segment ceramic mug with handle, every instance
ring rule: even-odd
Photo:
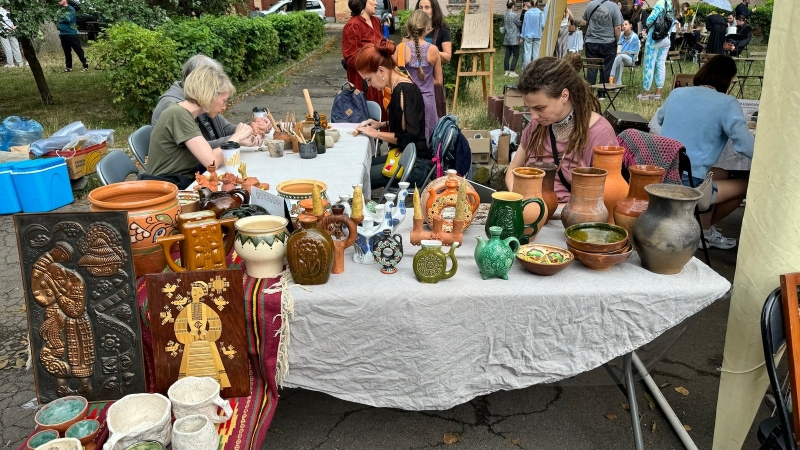
[[[205,415],[212,423],[222,423],[227,421],[234,415],[228,400],[223,400],[220,396],[220,384],[211,377],[190,377],[181,378],[168,389],[168,396],[172,404],[172,411],[176,419],[191,415],[198,414]],[[217,411],[220,406],[223,410],[223,415],[218,415]]]
[[[171,404],[169,399],[159,394],[130,394],[117,401],[109,407],[106,422],[110,435],[102,450],[120,450],[142,441],[149,440],[157,441],[165,446],[171,442]]]
[[[209,418],[201,414],[195,414],[186,416],[176,420],[173,427],[172,442],[172,446],[173,450],[216,450],[219,446],[219,437],[215,427],[209,419]]]

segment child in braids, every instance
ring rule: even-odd
[[[443,75],[441,61],[437,47],[425,41],[424,38],[426,31],[430,26],[431,20],[422,10],[416,10],[411,13],[406,26],[406,36],[403,41],[398,47],[395,54],[399,66],[404,66],[409,74],[412,80],[419,88],[422,93],[425,105],[425,137],[429,141],[437,122],[437,117],[434,84],[443,82]]]

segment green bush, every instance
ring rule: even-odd
[[[211,29],[208,25],[199,23],[198,21],[189,19],[173,22],[167,22],[158,29],[163,32],[165,36],[176,42],[178,46],[177,61],[185,61],[190,57],[197,54],[202,54],[210,56],[214,55],[216,48],[224,45],[219,38]]]
[[[279,51],[280,57],[285,58],[297,59],[311,51],[320,45],[324,36],[324,23],[320,20],[317,14],[309,12],[299,12],[285,15],[279,14],[272,14],[260,19],[254,19],[257,21],[264,21],[269,22],[276,31],[280,42],[279,47]],[[297,38],[302,35],[302,39]]]
[[[246,42],[247,38],[246,27],[251,19],[234,16],[202,16],[197,22],[210,28],[219,39],[220,45],[215,47],[213,55],[209,55],[221,63],[225,69],[229,77],[233,79],[244,80],[246,59]]]
[[[272,63],[281,59],[279,50],[280,46],[279,36],[272,24],[264,20],[244,20],[243,23],[246,35],[245,56],[246,63],[244,69],[246,77],[250,77]]]

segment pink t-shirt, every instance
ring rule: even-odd
[[[593,147],[600,146],[619,145],[612,125],[603,116],[589,127],[586,149],[582,158],[578,158],[577,153],[573,153],[564,159],[562,155],[568,142],[556,141],[559,158],[561,162],[561,170],[567,182],[572,183],[571,169],[581,167],[592,167]],[[519,151],[525,151],[532,134],[538,126],[538,122],[532,120],[523,131],[520,144]],[[556,175],[554,187],[559,203],[569,202],[570,193],[562,184],[558,175]],[[543,155],[540,161],[554,163],[551,147],[551,141],[549,132],[545,136]],[[536,150],[528,160],[526,164],[536,161]]]

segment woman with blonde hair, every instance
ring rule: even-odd
[[[174,176],[181,182],[175,182],[180,186],[186,181],[181,177],[188,177],[190,183],[195,172],[214,163],[218,167],[225,165],[222,151],[218,148],[212,148],[202,134],[195,120],[199,115],[204,113],[213,118],[225,110],[228,97],[235,93],[235,88],[226,74],[221,69],[205,66],[196,69],[189,74],[183,86],[185,101],[172,104],[161,113],[151,135],[147,167],[150,175],[167,178]]]
[[[397,48],[395,55],[398,65],[405,67],[412,80],[421,91],[425,105],[425,136],[429,141],[438,119],[436,108],[436,102],[434,86],[443,82],[443,73],[438,49],[433,45],[423,40],[427,30],[430,26],[431,20],[422,10],[414,10],[411,14],[406,25],[407,36]]]
[[[542,57],[527,66],[518,80],[517,88],[523,95],[523,103],[530,109],[531,121],[523,131],[520,146],[508,168],[505,181],[509,190],[513,189],[513,169],[538,161],[556,163],[558,169],[554,187],[560,203],[569,201],[572,178],[571,169],[579,167],[591,167],[594,146],[617,145],[616,135],[610,123],[600,115],[601,109],[600,103],[575,68],[564,60],[552,57]]]

